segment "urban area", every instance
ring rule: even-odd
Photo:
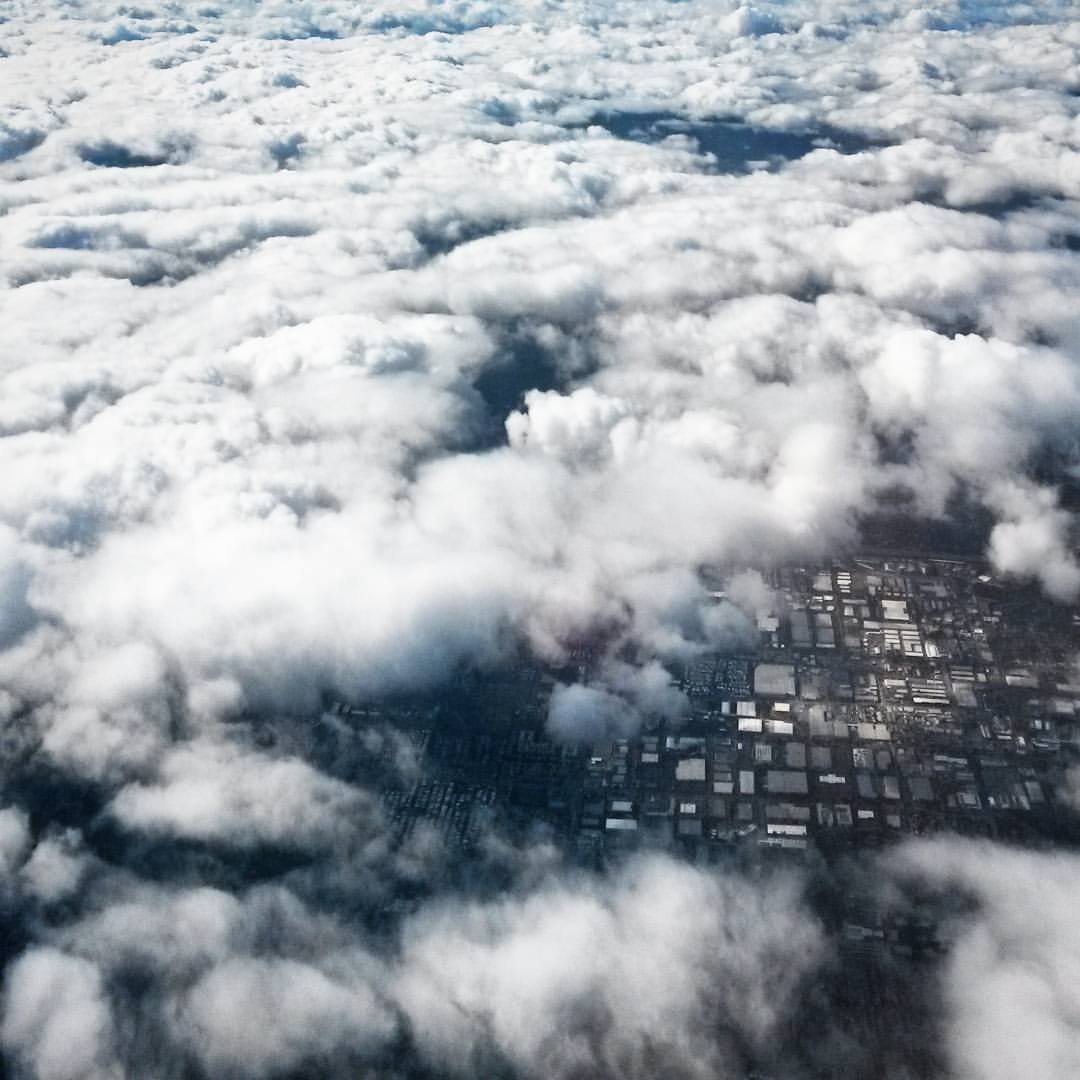
[[[387,759],[378,780],[387,813],[404,838],[421,823],[437,828],[450,843],[469,848],[492,821],[540,826],[586,863],[643,845],[676,847],[695,860],[720,859],[746,844],[797,854],[881,845],[893,837],[946,830],[1022,842],[1070,841],[1075,833],[1066,774],[1075,753],[1080,709],[1080,610],[1049,603],[1032,589],[994,579],[974,560],[892,557],[859,557],[818,568],[783,568],[770,575],[777,611],[757,617],[758,644],[741,655],[703,654],[671,674],[689,701],[690,710],[678,718],[647,717],[638,735],[583,745],[555,740],[545,733],[548,699],[558,681],[589,682],[597,659],[586,646],[575,651],[570,671],[549,671],[528,661],[492,674],[469,674],[430,704],[421,699],[359,706],[336,702],[334,712],[342,721],[367,728],[389,725],[398,735],[375,748]],[[400,769],[401,739],[407,740],[412,769]]]

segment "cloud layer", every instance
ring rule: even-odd
[[[0,1039],[16,1064],[37,1078],[174,1074],[185,1063],[212,1076],[278,1076],[319,1063],[320,1075],[405,1076],[410,1058],[445,1075],[477,1076],[505,1066],[522,1076],[650,1076],[661,1062],[678,1076],[740,1076],[749,1062],[775,1056],[770,1040],[824,952],[822,927],[802,907],[797,881],[773,878],[767,891],[736,875],[722,877],[653,857],[606,879],[563,877],[487,902],[442,901],[407,920],[395,949],[303,904],[283,888],[259,888],[239,898],[209,887],[168,891],[116,881],[87,901],[83,916],[22,955],[9,970]]]
[[[1054,598],[1077,595],[1073,516],[1032,463],[1049,450],[1075,456],[1078,142],[1072,76],[1076,29],[1054,9],[956,5],[931,15],[833,3],[733,9],[722,17],[639,5],[543,10],[524,5],[174,5],[167,14],[86,3],[13,6],[4,60],[3,318],[11,336],[2,371],[0,657],[16,708],[32,708],[57,759],[71,758],[72,731],[124,727],[115,703],[94,695],[121,650],[139,647],[149,683],[175,688],[180,709],[210,700],[201,687],[236,685],[217,702],[311,708],[326,688],[354,695],[442,680],[461,661],[491,662],[521,639],[549,657],[583,634],[632,639],[663,656],[704,639],[696,567],[801,556],[855,539],[859,518],[882,505],[941,515],[961,486],[999,518],[987,550],[1001,572],[1038,577]],[[774,157],[733,166],[741,130]],[[130,761],[144,766],[155,753],[148,741]]]
[[[856,544],[865,518],[885,511],[940,518],[965,499],[993,516],[985,550],[995,573],[1033,579],[1058,602],[1080,593],[1075,509],[1080,403],[1080,36],[1070,3],[945,3],[932,9],[876,2],[539,4],[526,0],[117,4],[103,0],[15,0],[5,6],[0,74],[0,919],[10,916],[1,1038],[17,1074],[41,1078],[395,1074],[402,1061],[443,1074],[563,1076],[737,1076],[752,1063],[800,1075],[785,1006],[814,1009],[807,986],[832,976],[836,949],[798,879],[766,880],[647,858],[604,878],[553,869],[549,847],[485,834],[478,878],[466,887],[434,830],[397,844],[386,810],[351,765],[385,750],[410,777],[416,766],[401,735],[336,729],[325,703],[439,688],[464,668],[494,666],[524,652],[562,663],[583,643],[601,647],[593,684],[556,686],[546,722],[563,739],[617,736],[687,706],[659,662],[744,642],[767,595],[750,569]],[[991,1026],[1051,1076],[1067,1075],[1077,1057],[1063,903],[1073,864],[1001,853],[983,863],[962,847],[914,849],[884,874],[962,889],[983,912],[958,941],[945,977],[949,1051],[958,1076],[1017,1075],[1009,1046],[984,1052],[972,1033]],[[1005,1015],[1017,989],[1045,1006],[1024,1028]],[[1027,902],[1045,904],[1043,937],[1018,914]],[[712,598],[701,568],[719,567],[728,599]],[[978,1002],[964,988],[974,979],[994,989]],[[1022,891],[1046,870],[1046,894]]]

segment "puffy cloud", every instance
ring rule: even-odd
[[[783,1060],[785,1015],[828,954],[822,927],[804,905],[798,877],[770,875],[764,880],[700,869],[661,857],[638,858],[608,877],[558,872],[542,849],[530,848],[510,894],[483,900],[445,895],[408,917],[390,940],[344,917],[320,913],[280,888],[259,888],[237,898],[215,889],[151,887],[120,875],[92,892],[86,912],[22,956],[8,973],[2,1030],[5,1046],[36,1076],[116,1076],[196,1062],[206,1075],[268,1076],[315,1068],[323,1075],[398,1075],[412,1064],[462,1076],[501,1061],[521,1075],[652,1076],[659,1062],[678,1076],[740,1076],[747,1063]]]
[[[165,756],[153,781],[123,787],[109,806],[109,813],[121,826],[134,831],[245,848],[271,844],[316,853],[348,839],[376,833],[379,819],[377,808],[366,792],[324,774],[298,758],[272,758],[224,744],[198,741],[190,745],[179,745]]]
[[[567,740],[615,737],[687,706],[659,663],[753,641],[755,618],[775,605],[751,569],[856,543],[860,519],[901,499],[913,514],[942,515],[959,490],[995,516],[986,550],[999,573],[1034,578],[1057,600],[1076,598],[1075,514],[1044,462],[1077,468],[1080,189],[1075,20],[1068,0],[903,7],[849,0],[706,4],[465,2],[173,3],[162,9],[18,0],[6,14],[0,116],[0,685],[4,778],[62,774],[96,820],[30,826],[21,809],[0,811],[0,863],[30,949],[8,974],[3,1040],[23,1070],[41,1076],[175,1072],[177,1060],[226,1076],[335,1063],[354,1076],[413,1029],[432,1067],[508,1062],[527,1075],[651,1075],[656,1030],[676,1071],[720,1076],[775,1028],[776,1011],[820,951],[819,931],[783,884],[763,898],[744,881],[651,862],[607,881],[548,882],[505,901],[422,910],[398,955],[373,960],[374,942],[318,905],[385,903],[401,880],[418,893],[449,872],[442,845],[425,829],[395,853],[375,800],[336,764],[318,768],[284,717],[321,715],[328,694],[360,699],[439,686],[463,667],[500,664],[523,648],[558,663],[584,641],[602,653],[589,683],[554,687],[548,729]],[[274,891],[251,888],[267,848],[295,862]],[[805,966],[775,971],[775,934],[805,943]],[[129,1043],[143,1030],[161,1035],[148,1059]],[[408,751],[396,754],[404,783],[417,776]],[[521,960],[536,961],[533,979],[511,979]],[[381,755],[377,730],[353,740]],[[960,1046],[971,1072],[992,1065]],[[129,981],[153,989],[136,1007]]]
[[[162,1067],[169,1071],[184,1059],[195,1059],[212,1075],[272,1076],[315,1061],[347,1063],[369,1048],[380,1049],[393,1037],[397,1021],[374,987],[380,968],[341,926],[310,911],[282,890],[258,891],[242,902],[214,889],[190,889],[169,893],[118,881],[105,890],[103,910],[86,916],[59,936],[64,949],[40,948],[28,952],[13,966],[7,985],[3,1031],[5,1043],[28,1063],[35,1076],[118,1076]],[[139,1004],[126,997],[125,981],[138,972]],[[112,1024],[112,1012],[129,1020],[140,1010],[140,1025]]]
[[[634,665],[615,661],[606,664],[602,673],[603,681],[628,698],[643,716],[676,720],[688,709],[688,702],[684,694],[674,686],[669,672],[658,661],[652,660],[647,663]]]
[[[116,644],[102,644],[93,637],[71,641],[50,630],[28,640],[4,658],[14,677],[11,684],[28,705],[39,706],[35,714],[41,737],[41,748],[51,761],[93,780],[105,781],[149,767],[167,743],[179,707],[175,686],[162,653],[146,642],[131,640]]]
[[[546,453],[564,458],[569,462],[588,462],[604,455],[619,438],[616,429],[628,413],[625,403],[599,394],[590,387],[584,387],[565,397],[555,392],[529,391],[525,398],[526,412],[512,413],[505,422],[511,446],[536,448]]]
[[[1065,602],[1073,601],[1080,593],[1080,566],[1075,555],[1074,524],[1069,514],[1056,505],[1056,499],[1051,492],[1014,487],[1002,492],[1000,497],[1008,517],[994,526],[990,539],[990,556],[995,568],[1005,574],[1037,578],[1050,596]]]
[[[898,859],[901,872],[937,889],[958,890],[972,898],[978,907],[957,921],[946,977],[946,1035],[954,1074],[992,1080],[1016,1075],[1017,1069],[1037,1079],[1067,1075],[1080,1065],[1080,1003],[1073,973],[1080,958],[1080,943],[1070,909],[1080,878],[1080,864],[1074,855],[1037,853],[952,840],[903,848]]]
[[[558,738],[592,741],[610,737],[624,737],[635,733],[640,723],[638,714],[624,699],[601,688],[582,685],[559,683],[552,691],[547,718],[547,729]]]
[[[8,974],[0,1036],[9,1053],[34,1076],[47,1080],[116,1080],[124,1074],[115,1060],[113,1046],[113,1025],[100,971],[91,962],[45,947],[31,951],[17,961]]]
[[[800,909],[793,882],[775,879],[760,893],[741,879],[714,876],[663,860],[645,860],[601,886],[561,885],[482,907],[434,909],[407,927],[396,993],[413,1022],[421,1054],[457,1075],[470,1075],[502,1057],[522,1076],[651,1076],[659,1063],[673,1075],[710,1077],[743,1075],[746,1052],[768,1058],[768,1040],[800,982],[822,957],[821,928]]]
[[[81,835],[76,830],[67,830],[54,836],[45,837],[37,844],[21,871],[22,884],[28,893],[45,905],[61,902],[75,896],[91,865],[91,859],[83,848]]]
[[[184,1003],[181,1024],[190,1031],[191,1046],[212,1075],[255,1076],[278,1075],[309,1061],[334,1057],[345,1051],[362,1051],[371,1044],[377,1051],[394,1034],[395,1018],[365,982],[336,981],[312,966],[288,960],[237,958],[215,967],[190,990]]]
[[[677,724],[689,710],[689,702],[686,696],[673,682],[669,671],[656,660],[635,664],[609,659],[600,667],[591,685],[556,683],[549,698],[546,722],[548,731],[560,740],[588,742],[628,737],[637,733],[643,724],[655,723],[662,719]]]
[[[956,7],[928,22],[839,2],[697,10],[619,5],[599,35],[586,8],[380,6],[363,16],[340,5],[178,6],[170,16],[126,17],[113,45],[114,10],[90,3],[16,14],[4,107],[21,139],[0,167],[19,189],[3,195],[3,318],[14,336],[2,380],[0,635],[6,683],[32,715],[51,759],[101,779],[152,771],[177,717],[272,707],[316,710],[326,689],[352,696],[441,681],[461,662],[496,662],[523,639],[546,657],[585,635],[673,657],[735,631],[735,612],[704,608],[696,569],[806,556],[855,539],[857,518],[905,487],[915,512],[940,514],[962,484],[1001,516],[991,555],[1008,572],[1038,575],[1055,597],[1072,595],[1067,510],[1017,515],[995,492],[1025,482],[1033,454],[1067,442],[1078,404],[1075,347],[1076,136],[1069,106],[1069,32],[1050,8],[1036,21]],[[146,676],[125,702],[102,690],[110,668],[130,663]],[[737,161],[739,133],[769,146],[770,162]],[[639,138],[616,118],[636,110],[647,133]],[[715,115],[742,117],[748,128],[716,125]],[[41,56],[65,57],[63,78]]]

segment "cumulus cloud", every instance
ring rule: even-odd
[[[190,1029],[191,1044],[212,1075],[263,1076],[285,1072],[294,1066],[371,1044],[377,1047],[393,1034],[395,1019],[379,1002],[370,986],[361,981],[354,985],[334,980],[315,968],[291,960],[231,959],[213,969],[191,989],[183,1007],[183,1025]]]
[[[609,881],[538,885],[512,902],[424,910],[389,957],[319,905],[387,902],[402,880],[418,895],[446,870],[446,851],[430,829],[393,853],[385,813],[344,766],[317,768],[302,736],[265,746],[254,734],[321,716],[331,696],[357,700],[437,688],[461,672],[529,654],[562,666],[584,643],[597,654],[587,682],[554,686],[547,729],[567,742],[625,736],[659,716],[676,723],[688,706],[663,667],[714,648],[743,650],[776,604],[755,570],[856,545],[863,520],[884,509],[940,518],[960,494],[993,515],[985,549],[996,573],[1035,581],[1057,602],[1080,593],[1072,487],[1080,397],[1080,188],[1075,19],[1070,3],[947,3],[924,9],[850,0],[704,4],[486,2],[172,3],[159,10],[96,0],[17,2],[6,12],[0,66],[0,667],[1,777],[24,796],[42,777],[67,786],[88,820],[0,810],[0,876],[28,947],[8,972],[3,1040],[20,1069],[43,1078],[191,1067],[215,1076],[311,1068],[325,1050],[352,1076],[409,1036],[434,1068],[508,1063],[527,1075],[649,1075],[656,1026],[678,1071],[719,1075],[763,1048],[779,1007],[821,948],[787,884],[761,898],[745,882],[654,862]],[[404,788],[421,777],[413,754],[374,726],[356,741],[394,759]],[[252,887],[268,851],[290,865],[273,894]],[[774,971],[777,934],[805,943],[806,963]],[[143,1022],[162,1039],[154,1053],[128,1043]],[[536,979],[518,984],[506,972],[537,958]],[[154,991],[137,1008],[130,987],[145,976]],[[767,972],[775,997],[747,975],[754,963]],[[707,1022],[726,1034],[702,1045]]]
[[[1046,1080],[1071,1073],[1080,1065],[1080,1037],[1075,973],[1080,946],[1071,911],[1080,875],[1080,864],[1075,855],[1036,853],[951,840],[903,848],[898,858],[899,871],[937,889],[958,890],[972,898],[977,907],[953,928],[956,939],[947,966],[947,1039],[954,1075],[996,1080],[1021,1073]]]
[[[38,1076],[111,1076],[187,1059],[197,1063],[205,1075],[270,1076],[318,1067],[322,1075],[398,1076],[409,1062],[453,1075],[474,1075],[502,1062],[520,1076],[652,1076],[659,1063],[677,1076],[740,1076],[750,1062],[778,1061],[785,1014],[828,953],[822,926],[804,906],[799,878],[772,875],[763,883],[650,856],[604,878],[547,872],[539,881],[523,877],[509,895],[483,901],[444,897],[407,918],[391,947],[347,921],[315,912],[281,889],[261,888],[240,899],[210,888],[163,890],[116,880],[97,899],[106,903],[22,956],[8,975],[2,1032],[5,1045]]]
[[[600,887],[558,886],[484,907],[435,909],[406,928],[397,992],[408,1015],[415,1017],[420,1054],[460,1075],[475,1075],[501,1056],[520,1075],[558,1077],[581,1075],[630,1077],[654,1075],[657,1064],[681,1077],[741,1076],[747,1053],[767,1057],[767,1042],[804,977],[824,955],[820,927],[800,909],[795,883],[775,880],[760,893],[740,879],[713,876],[661,859],[633,864],[623,875]]]
[[[505,421],[510,444],[517,447],[533,447],[545,453],[564,458],[569,462],[589,462],[610,452],[620,439],[618,432],[621,422],[628,416],[628,409],[622,401],[606,397],[587,386],[564,396],[552,391],[529,391],[525,398],[525,411],[512,413]]]
[[[539,13],[475,5],[438,13],[387,4],[369,18],[338,6],[178,7],[172,16],[116,19],[102,4],[18,16],[5,104],[23,138],[4,164],[4,318],[15,339],[3,370],[0,646],[18,704],[31,709],[51,758],[100,778],[152,769],[179,710],[317,707],[325,689],[353,696],[444,680],[460,663],[495,662],[522,639],[548,658],[590,634],[669,657],[730,634],[736,613],[707,612],[694,576],[701,564],[758,564],[854,541],[860,517],[903,489],[914,513],[941,514],[960,485],[1000,516],[988,551],[1002,571],[1038,578],[1057,599],[1076,595],[1070,511],[1028,475],[1041,448],[1065,445],[1080,402],[1075,361],[1075,142],[1064,70],[1069,34],[1056,19],[978,18],[959,7],[931,25],[839,4],[732,6],[719,17],[628,7],[598,37],[584,8]],[[770,160],[735,170],[704,153],[720,114],[772,135]],[[637,138],[609,118],[635,112],[671,121],[672,138]],[[125,702],[103,687],[117,663],[145,673]],[[80,75],[59,85],[39,58],[52,50]],[[1008,46],[1010,75],[985,81]],[[136,70],[143,90],[136,101],[122,90]],[[1031,490],[1026,510],[1001,491]],[[361,68],[380,72],[370,85],[351,78]]]
[[[120,825],[135,831],[194,840],[215,842],[242,848],[266,844],[316,852],[378,829],[378,809],[363,790],[327,776],[302,760],[245,752],[229,745],[202,741],[168,751],[153,781],[123,787],[109,806],[109,812]]]
[[[49,948],[31,951],[17,961],[8,975],[0,1037],[9,1053],[34,1076],[47,1080],[76,1080],[80,1078],[116,1080],[123,1075],[113,1058],[113,1024],[99,968],[89,962]]]
[[[1038,579],[1049,596],[1062,601],[1071,601],[1080,591],[1080,565],[1076,559],[1075,524],[1069,514],[1058,506],[1052,494],[1044,490],[1026,490],[1014,487],[1002,493],[1001,500],[1006,518],[994,526],[990,539],[990,557],[995,567],[1003,573]]]
[[[606,737],[624,737],[635,733],[639,725],[639,718],[629,703],[619,696],[601,688],[572,684],[559,684],[552,690],[547,719],[548,730],[557,737],[567,739],[599,740]]]
[[[22,884],[30,895],[45,904],[57,903],[71,898],[76,895],[92,861],[82,844],[82,838],[76,830],[69,829],[52,836],[45,837],[36,846],[21,871]]]

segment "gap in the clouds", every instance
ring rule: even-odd
[[[996,219],[1000,219],[1012,214],[1036,208],[1043,203],[1045,197],[1042,193],[1020,190],[1015,190],[998,198],[963,206],[963,211],[981,214]]]
[[[942,518],[930,518],[916,513],[911,503],[915,493],[896,492],[892,498],[880,495],[878,509],[861,517],[857,523],[861,546],[868,551],[879,552],[901,551],[927,557],[936,556],[980,559],[984,554],[996,519],[972,492],[960,487],[950,498]]]
[[[37,833],[49,826],[67,828],[82,828],[95,819],[105,805],[105,795],[98,784],[71,775],[48,765],[39,763],[19,769],[5,784],[4,795],[6,800],[24,809],[29,816],[32,832]]]
[[[959,204],[948,201],[943,191],[935,193],[923,193],[912,205],[919,203],[954,212],[976,214],[1000,221],[1012,214],[1026,211],[1038,208],[1047,202],[1057,202],[1053,197],[1041,192],[1026,190],[1014,189],[998,196],[978,202]]]
[[[369,20],[366,25],[367,30],[379,33],[403,32],[415,36],[424,36],[430,34],[459,35],[496,26],[500,20],[499,13],[482,8],[477,11],[469,11],[464,5],[440,9],[433,4],[422,13],[411,11],[383,11]]]
[[[65,771],[46,765],[39,765],[16,774],[5,787],[5,799],[27,811],[34,836],[56,829],[77,829],[82,833],[89,851],[108,865],[127,868],[145,879],[163,883],[191,880],[223,889],[235,889],[278,878],[312,862],[313,855],[264,844],[240,850],[176,838],[131,833],[118,826],[106,812],[110,794],[107,786],[78,778]]]
[[[267,150],[279,169],[289,168],[303,156],[306,137],[301,133],[296,132],[268,144]]]
[[[525,394],[529,389],[550,390],[558,388],[559,378],[557,366],[551,354],[533,339],[527,337],[512,340],[508,352],[494,365],[485,369],[474,385],[493,415],[501,418],[521,404]]]
[[[171,151],[150,154],[137,151],[118,143],[108,140],[97,144],[81,146],[78,150],[79,157],[88,164],[99,167],[124,169],[133,168],[156,167],[168,164],[175,159]]]
[[[43,232],[26,245],[40,250],[75,251],[88,251],[116,249],[121,245],[124,249],[142,251],[147,250],[149,245],[142,235],[120,229],[114,229],[107,231],[70,222],[66,222]]]
[[[452,218],[448,220],[434,221],[424,221],[413,227],[413,235],[430,259],[445,255],[466,244],[502,233],[512,226],[503,218],[495,218],[485,221],[470,220],[459,218]]]
[[[310,39],[329,41],[335,41],[340,39],[341,35],[337,30],[319,25],[306,18],[301,18],[282,27],[267,31],[262,36],[265,40],[274,41],[302,41]]]
[[[161,884],[191,882],[228,891],[234,891],[281,879],[318,861],[324,855],[322,851],[303,851],[267,844],[251,844],[239,847],[174,837],[145,835],[124,830],[107,818],[100,818],[86,834],[88,846],[97,856],[110,865],[129,869],[144,879]]]
[[[35,149],[43,143],[46,137],[45,132],[37,129],[16,130],[0,126],[0,162],[5,162],[13,160]]]
[[[1044,443],[1035,453],[1030,463],[1030,475],[1038,485],[1055,489],[1058,495],[1059,505],[1072,514],[1080,513],[1080,432],[1068,431],[1058,440]]]
[[[85,269],[85,263],[67,257],[67,252],[90,252],[98,256],[97,267],[102,276],[127,280],[136,287],[176,284],[199,273],[213,268],[239,252],[248,251],[267,241],[282,238],[304,238],[313,235],[314,226],[303,220],[287,217],[283,219],[244,223],[230,234],[200,246],[193,246],[182,253],[155,250],[151,239],[137,227],[127,228],[119,222],[70,220],[48,226],[26,242],[28,249],[59,253],[56,259],[31,264],[11,281],[16,288],[40,281],[66,278]]]
[[[817,149],[830,148],[844,154],[854,154],[878,144],[857,133],[828,126],[805,132],[762,128],[746,124],[735,118],[693,120],[674,112],[599,112],[589,121],[621,139],[653,144],[676,134],[694,139],[702,153],[712,156],[720,173],[745,173],[757,167],[774,167],[785,162],[797,160]]]
[[[530,390],[548,391],[565,389],[567,381],[553,352],[528,331],[514,330],[507,336],[505,348],[491,365],[485,368],[473,384],[483,403],[484,415],[474,450],[489,449],[506,444],[505,422],[507,415],[523,406],[525,394]]]

